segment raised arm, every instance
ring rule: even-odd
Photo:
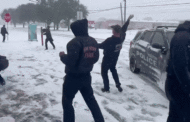
[[[6,30],[6,34],[8,34],[7,28]]]
[[[130,15],[124,25],[122,26],[121,30],[124,34],[126,32],[131,19],[135,16],[134,15]]]
[[[99,49],[105,49],[105,48],[108,44],[108,39],[107,39],[103,42],[98,44]]]

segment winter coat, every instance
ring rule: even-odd
[[[111,63],[112,63],[118,60],[118,59],[120,52],[121,48],[122,50],[122,45],[125,39],[126,35],[126,33],[130,20],[126,20],[128,21],[122,26],[120,34],[120,37],[117,37],[113,36],[109,38],[108,38],[103,42],[100,44],[99,43],[99,48],[104,50],[104,60],[106,60]]]
[[[99,53],[97,41],[93,38],[88,35],[88,23],[87,19],[82,19],[84,20],[79,20],[72,23],[71,26],[70,25],[72,31],[75,36],[67,45],[67,54],[61,57],[61,61],[66,65],[65,69],[65,73],[68,74],[77,74],[90,73],[91,70],[92,72],[93,66],[98,60],[99,58]]]
[[[165,88],[167,96],[171,99],[172,98],[176,95],[182,96],[182,94],[190,94],[190,21],[187,21],[182,24],[179,25],[175,31],[175,34],[171,41],[170,48],[170,58],[168,63],[167,74],[167,79],[169,79],[170,80],[166,80],[166,84]]]
[[[51,33],[49,29],[43,29],[44,35],[46,35],[46,39],[51,40],[53,41]]]
[[[3,35],[8,34],[8,33],[5,27],[2,27],[1,30],[1,34]]]
[[[6,56],[1,56],[0,54],[0,71],[6,69],[9,65],[9,63],[7,59],[6,60]]]

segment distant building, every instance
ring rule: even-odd
[[[103,21],[99,21],[95,23],[95,28],[102,29],[110,29],[110,26],[118,24],[119,25],[121,25],[121,21],[119,20],[107,20]]]
[[[179,22],[178,21],[176,22],[162,21],[131,21],[129,26],[128,29],[147,29],[145,28],[149,29],[153,28],[157,26],[178,26]]]
[[[170,26],[177,26],[179,23],[179,21],[174,22],[164,21],[138,21],[132,20],[130,23],[129,27],[127,28],[130,29],[141,29],[150,28],[154,28],[156,26],[167,26],[165,25]],[[95,23],[95,28],[100,29],[110,29],[110,26],[113,25],[117,25],[115,24],[121,25],[121,21],[119,20],[106,20],[104,21],[99,21]]]

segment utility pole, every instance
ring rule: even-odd
[[[80,10],[79,4],[80,6],[79,0],[78,1],[78,8],[79,12]]]
[[[77,16],[77,20],[79,20],[83,18],[83,14],[81,10],[79,0],[78,1],[78,5]]]
[[[122,7],[122,3],[120,3],[121,16],[121,23],[123,26],[123,16]]]
[[[124,2],[124,24],[126,21],[126,0],[124,0],[125,4]]]

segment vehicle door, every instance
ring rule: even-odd
[[[167,71],[166,73],[169,58],[170,54],[170,46],[171,40],[173,37],[175,33],[174,32],[176,30],[171,31],[166,31],[168,32],[164,33],[168,44],[167,43],[168,47],[167,49],[168,49],[166,54],[162,56],[164,57],[163,58],[162,61],[163,59],[163,64],[160,65],[161,73],[161,77],[159,82],[158,83],[159,87],[165,91],[165,83],[167,76]]]
[[[150,45],[151,38],[153,35],[153,31],[145,31],[138,41],[137,41],[135,46],[136,52],[136,57],[137,63],[142,72],[145,72],[147,68],[148,64],[146,60],[146,56],[147,54],[146,49],[148,45]]]
[[[166,60],[164,60],[166,56],[168,49],[168,44],[163,32],[161,31],[155,31],[155,35],[154,33],[152,40],[151,38],[151,42],[150,45],[147,46],[147,60],[149,64],[149,73],[148,73],[151,77],[152,78],[154,79],[152,80],[158,81],[160,80],[162,71],[162,67],[165,63],[166,65]]]
[[[173,37],[175,33],[173,32],[175,31],[169,31],[165,33],[164,32],[166,39],[167,45],[166,46],[167,52],[164,56],[163,54],[163,60],[164,62],[160,67],[162,73],[167,71],[166,70],[166,69],[169,58],[170,48],[170,44]]]
[[[135,36],[131,42],[130,43],[129,56],[130,59],[132,56],[135,56],[136,50],[136,46],[138,43],[137,42],[142,35],[144,33],[141,31],[139,31]]]

